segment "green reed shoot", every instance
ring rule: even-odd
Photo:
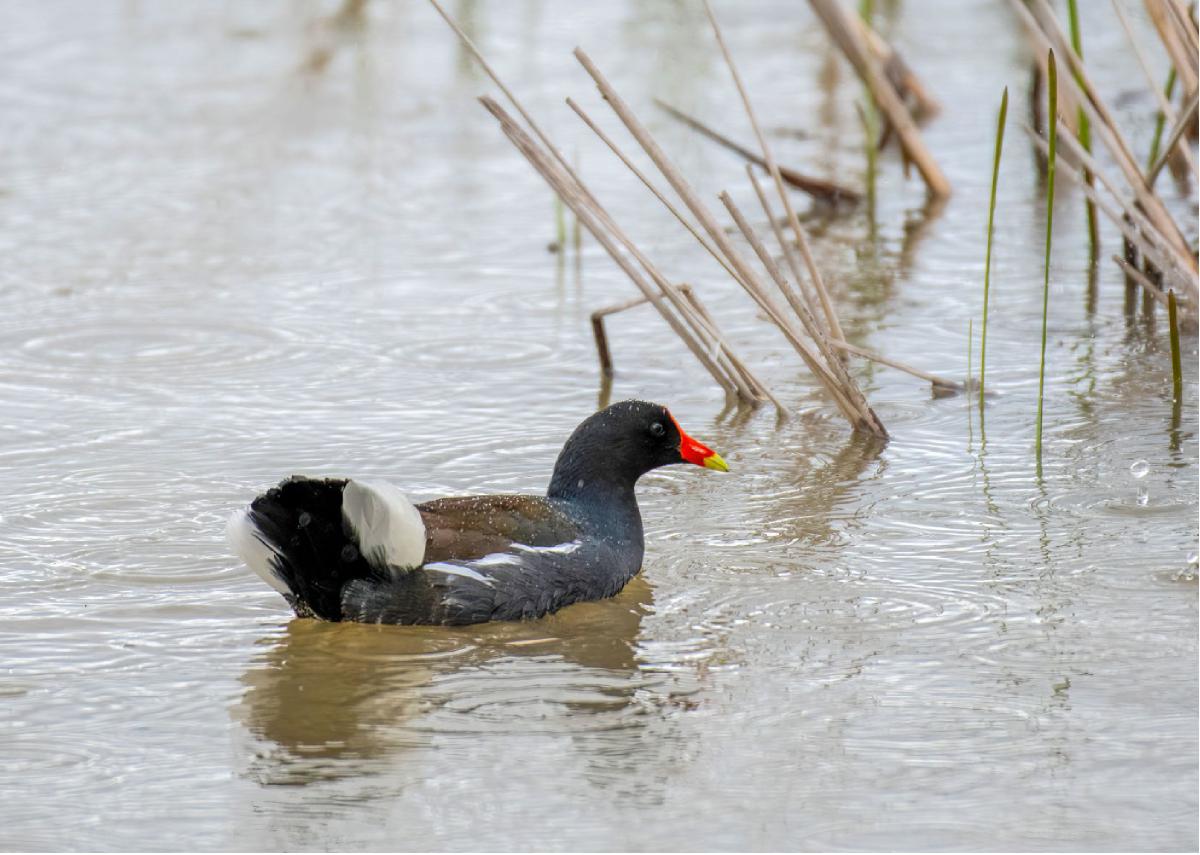
[[[973,444],[973,432],[971,406],[972,372],[973,342],[973,318],[968,317],[967,365],[967,372],[964,390],[967,405],[968,423],[968,452]]]
[[[1047,336],[1049,285],[1049,276],[1051,253],[1056,158],[1057,126],[1057,74],[1054,50],[1050,49],[1048,55],[1048,95],[1049,105],[1047,115],[1048,141],[1046,223],[1043,304],[1035,444],[1035,450],[1040,470],[1042,439],[1045,363]]]
[[[1168,293],[1168,311],[1173,380],[1173,397],[1176,404],[1182,400],[1182,375],[1180,346],[1176,299],[1174,291],[1172,288]]]
[[[865,105],[858,105],[858,111],[864,130],[864,145],[866,158],[867,210],[869,224],[873,235],[876,222],[876,192],[878,165],[877,158],[878,153],[877,144],[879,132],[878,112],[869,92],[866,92]]]
[[[566,228],[564,204],[560,196],[554,194],[555,242],[556,251],[560,252],[564,252],[566,247]]]
[[[1147,162],[1147,169],[1151,168],[1157,161],[1159,157],[1159,150],[1165,125],[1166,117],[1164,112],[1158,111],[1156,119],[1156,123],[1149,155]],[[1171,66],[1164,88],[1164,94],[1168,103],[1173,94],[1177,78],[1175,67]]]
[[[878,111],[872,94],[869,87],[864,86],[864,98],[866,106],[859,110],[864,127],[867,164],[867,191],[868,217],[873,236],[875,230],[876,216],[877,143],[879,134],[878,127]],[[874,0],[860,0],[858,12],[861,19],[868,27],[872,26],[874,11]]]
[[[1099,247],[1098,224],[1094,202],[1088,197],[1085,201],[1086,208],[1090,256],[1095,259]],[[1083,56],[1080,27],[1076,0],[1068,0],[1069,22],[1072,48],[1081,61]],[[1078,140],[1085,151],[1091,152],[1091,141],[1090,124],[1087,115],[1081,105],[1078,109]],[[1083,169],[1084,179],[1089,186],[1094,186],[1094,178],[1089,170]],[[1077,74],[1076,79],[1080,82],[1082,90],[1082,81]]]
[[[992,253],[994,218],[998,181],[998,174],[1001,158],[1008,103],[1008,90],[1005,86],[998,116],[987,226],[982,326],[979,389],[979,403],[982,410],[986,367],[986,347],[990,278],[990,266]]]
[[[572,246],[574,250],[577,264],[579,261],[581,251],[582,235],[580,220],[577,215],[574,215],[572,225]],[[574,154],[574,167],[577,174],[580,173],[580,159],[577,149]]]

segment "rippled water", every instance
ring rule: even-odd
[[[1165,324],[1129,311],[1116,266],[1101,263],[1090,287],[1080,197],[1064,183],[1056,210],[1044,477],[1037,479],[1032,454],[1044,207],[1023,136],[1026,49],[1003,3],[881,3],[883,23],[945,106],[925,133],[957,191],[943,211],[929,211],[891,153],[884,161],[875,237],[862,214],[808,217],[853,339],[941,374],[965,375],[968,319],[980,317],[984,214],[994,112],[1003,83],[1015,94],[998,218],[986,418],[888,369],[856,367],[893,440],[884,447],[852,437],[787,348],[560,105],[572,93],[613,127],[569,53],[583,43],[710,197],[724,185],[750,201],[738,161],[653,112],[655,94],[748,138],[731,86],[695,4],[458,4],[454,11],[670,275],[693,284],[795,417],[727,413],[707,377],[646,307],[609,320],[618,374],[613,396],[659,399],[732,464],[730,476],[675,468],[646,477],[640,491],[649,535],[645,572],[620,595],[539,621],[448,630],[327,625],[291,619],[283,601],[233,559],[222,535],[229,510],[291,472],[389,477],[417,496],[543,489],[560,442],[599,398],[587,313],[631,294],[631,287],[590,242],[579,264],[545,252],[555,230],[551,197],[472,99],[490,88],[422,3],[371,4],[365,26],[330,27],[321,3],[50,3],[5,5],[0,33],[0,104],[8,139],[0,171],[0,616],[0,848],[66,849],[813,849],[1195,849],[1197,845],[1197,339],[1185,336],[1185,407],[1173,421]],[[806,5],[764,1],[719,9],[781,160],[857,183],[863,170],[853,77],[833,60]],[[1153,105],[1106,9],[1086,9],[1087,51],[1111,57],[1096,73],[1144,153]],[[1170,205],[1194,216],[1195,196],[1169,191]]]

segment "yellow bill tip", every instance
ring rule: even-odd
[[[719,454],[715,453],[703,459],[703,467],[723,472],[729,472],[729,467]]]

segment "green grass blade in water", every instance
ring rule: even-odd
[[[1182,398],[1182,378],[1181,355],[1177,308],[1175,293],[1173,289],[1168,291],[1168,299],[1169,331],[1171,351],[1173,382],[1173,393],[1174,403],[1178,406]]]
[[[983,393],[985,388],[987,327],[990,283],[990,267],[992,254],[994,218],[998,181],[998,175],[1002,152],[1003,138],[1006,122],[1008,102],[1008,90],[1006,86],[1003,93],[998,117],[987,227],[981,344],[979,391],[979,407],[983,408]]]
[[[1159,111],[1156,117],[1156,123],[1146,167],[1147,171],[1157,162],[1159,155],[1159,150],[1164,129],[1166,116],[1163,112]],[[1173,66],[1169,72],[1164,88],[1164,94],[1168,102],[1172,97],[1176,81],[1176,71]]]
[[[1056,157],[1057,125],[1057,72],[1054,52],[1051,48],[1048,54],[1048,91],[1049,107],[1047,112],[1048,128],[1048,155],[1046,217],[1046,230],[1042,320],[1035,444],[1035,450],[1039,472],[1041,467],[1041,460],[1045,367],[1048,316],[1049,274],[1051,255]]]

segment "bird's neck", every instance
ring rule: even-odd
[[[609,501],[622,498],[634,500],[634,488],[637,478],[604,466],[596,465],[594,461],[581,459],[563,454],[557,461],[547,493],[548,497],[572,500],[585,500],[600,498]]]
[[[550,501],[564,505],[566,510],[579,521],[584,531],[611,543],[628,559],[629,565],[625,570],[631,575],[640,569],[644,550],[644,530],[635,492],[636,476],[597,467],[593,459],[585,462],[564,454],[559,457],[547,494]]]
[[[582,506],[606,507],[614,511],[620,508],[631,509],[636,515],[637,507],[634,489],[638,474],[625,472],[612,466],[610,461],[598,461],[594,458],[569,453],[565,449],[557,461],[547,493],[548,498],[563,500]]]

